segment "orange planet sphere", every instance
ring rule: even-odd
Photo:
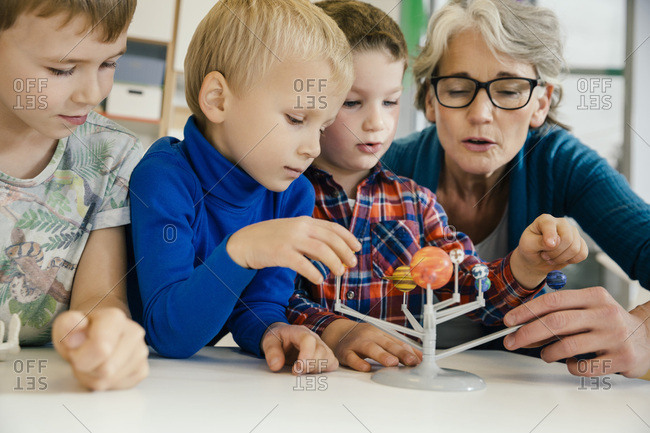
[[[411,275],[414,281],[417,285],[425,288],[429,285],[431,289],[438,289],[444,286],[451,278],[453,271],[453,264],[448,254],[439,247],[428,246],[421,249],[415,253],[410,263],[411,269]]]

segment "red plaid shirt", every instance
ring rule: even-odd
[[[305,174],[315,188],[317,198],[313,217],[337,222],[350,230],[362,244],[357,266],[349,269],[342,277],[341,298],[344,304],[362,313],[404,326],[408,323],[401,309],[403,294],[382,276],[392,275],[397,267],[409,264],[414,253],[424,246],[437,246],[448,252],[461,247],[467,256],[459,268],[459,288],[462,303],[466,303],[476,298],[475,281],[470,272],[474,265],[481,262],[470,239],[465,234],[451,231],[447,223],[447,216],[432,192],[409,179],[397,176],[378,164],[358,186],[355,207],[351,210],[345,190],[333,180],[331,175],[314,167],[309,168]],[[332,312],[335,295],[335,276],[321,263],[313,262],[325,276],[324,284],[315,285],[298,275],[295,291],[289,302],[287,314],[290,323],[304,325],[320,335],[331,321],[345,317]],[[469,313],[469,317],[489,325],[499,324],[507,311],[532,298],[544,285],[529,290],[520,286],[511,274],[510,255],[485,265],[489,267],[492,286],[485,294],[486,306]],[[417,287],[406,296],[409,310],[421,322],[421,314],[426,297],[424,289]],[[439,300],[449,299],[453,291],[453,278],[448,284],[435,292]]]

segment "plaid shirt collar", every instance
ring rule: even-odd
[[[313,185],[318,187],[327,195],[336,197],[340,195],[343,190],[337,182],[333,178],[331,174],[312,165],[303,173]],[[401,178],[387,169],[379,162],[370,170],[369,175],[361,181],[357,188],[359,188],[363,191],[366,187],[374,185],[380,182],[401,182]]]

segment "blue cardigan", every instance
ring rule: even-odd
[[[624,177],[595,152],[565,130],[556,128],[531,130],[522,149],[511,163],[508,217],[508,246],[511,251],[515,249],[524,230],[539,214],[548,213],[558,217],[573,217],[588,235],[633,279],[638,279],[643,287],[650,289],[650,206],[632,191]],[[399,175],[412,178],[419,184],[436,192],[444,152],[437,137],[436,126],[432,125],[424,130],[395,141],[382,160],[388,168]]]
[[[191,356],[217,336],[229,330],[240,347],[260,356],[260,340],[268,325],[274,322],[287,322],[285,309],[293,292],[295,273],[289,269],[276,267],[257,270],[245,269],[233,262],[225,248],[230,235],[245,226],[269,219],[311,215],[314,207],[314,191],[308,180],[302,176],[292,183],[286,191],[279,193],[269,191],[245,172],[228,161],[203,137],[192,116],[186,124],[184,142],[167,136],[155,142],[133,172],[130,185],[131,193],[132,233],[139,289],[130,286],[129,290],[139,290],[142,305],[135,307],[134,316],[146,329],[146,340],[161,355],[178,358]]]

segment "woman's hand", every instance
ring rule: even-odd
[[[596,376],[615,373],[620,373],[628,377],[640,377],[650,370],[650,302],[639,306],[630,312],[625,311],[603,287],[591,287],[586,289],[559,291],[546,294],[532,300],[510,311],[504,318],[504,323],[508,326],[528,323],[504,339],[504,345],[508,350],[541,345],[549,343],[541,352],[542,359],[548,363],[567,358],[567,367],[572,374],[579,376]],[[588,360],[576,360],[573,356],[594,352],[598,357]]]

